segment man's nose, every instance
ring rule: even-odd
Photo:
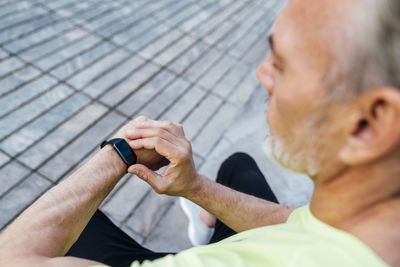
[[[273,71],[272,66],[272,57],[270,56],[264,60],[259,66],[257,69],[256,74],[257,78],[258,78],[262,85],[269,94],[270,96],[272,95],[275,84],[272,71]]]

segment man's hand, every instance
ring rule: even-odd
[[[128,172],[135,174],[140,178],[150,184],[157,193],[188,197],[190,193],[195,191],[197,186],[202,178],[196,171],[192,156],[192,149],[190,143],[185,137],[183,129],[181,125],[172,123],[167,121],[141,120],[134,124],[135,129],[130,130],[125,133],[128,138],[133,140],[129,142],[132,149],[150,149],[155,151],[169,160],[170,164],[166,170],[162,174],[158,174],[141,164],[135,164],[128,169]]]
[[[193,162],[191,145],[185,137],[183,129],[181,125],[165,121],[144,120],[135,124],[135,129],[126,132],[126,137],[133,140],[129,142],[133,149],[155,149],[155,151],[169,160],[170,164],[166,170],[161,174],[157,174],[141,164],[135,164],[128,169],[128,172],[136,174],[140,178],[150,184],[157,193],[180,196],[187,198],[205,209],[234,230],[238,232],[262,226],[277,224],[285,222],[294,208],[287,207],[239,192],[210,180],[206,177],[197,173]]]
[[[147,149],[143,148],[141,149],[137,149],[133,148],[137,156],[137,163],[142,164],[152,170],[157,170],[164,166],[168,165],[169,161],[166,158],[159,154],[153,149]],[[129,144],[129,140],[126,135],[126,132],[136,129],[137,123],[141,122],[148,121],[147,117],[141,116],[131,121],[120,129],[113,138],[121,138],[126,139]]]

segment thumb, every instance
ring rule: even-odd
[[[162,179],[160,175],[141,164],[137,164],[133,165],[128,168],[128,172],[137,176],[141,179],[148,183],[157,193],[162,193],[160,189],[161,187]]]

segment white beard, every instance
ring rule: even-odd
[[[311,157],[306,152],[307,145],[303,143],[301,144],[296,144],[290,149],[284,145],[284,142],[277,136],[268,136],[265,141],[263,145],[263,149],[267,157],[285,169],[292,172],[297,173],[303,173],[308,175],[312,177],[317,175],[319,171],[316,160]]]

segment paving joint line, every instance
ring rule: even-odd
[[[3,28],[0,28],[0,31],[3,31],[13,27],[28,23],[38,18],[46,16],[48,14],[35,14],[37,15],[33,15],[33,17],[20,21],[18,21],[15,23],[7,26]],[[21,12],[20,13],[26,12],[24,13],[28,13],[29,10],[25,10]],[[46,11],[45,9],[42,10]],[[39,7],[38,5],[37,7]]]
[[[81,162],[81,161],[85,159],[95,151],[97,151],[99,147],[100,143],[98,145],[96,145],[85,154],[82,155],[79,160],[70,166],[70,167],[57,177],[54,177],[56,183],[57,183],[78,166]],[[110,113],[105,113],[90,125],[83,130],[75,136],[72,142],[73,142],[78,139],[90,128],[97,123],[102,119]],[[115,132],[123,126],[127,124],[130,120],[125,117],[127,116],[123,116],[125,120],[112,130],[111,133],[106,136],[106,140],[107,139],[115,134]],[[49,162],[52,158],[52,156],[55,154],[51,155],[46,159],[42,162],[40,164],[36,169],[38,169],[39,173],[40,173],[39,169]],[[58,151],[61,152],[67,147],[67,144],[61,147]],[[99,140],[99,142],[103,141]]]
[[[199,129],[199,130],[192,138],[191,143],[193,143],[202,132],[204,129],[212,119],[215,115],[216,114],[220,111],[225,104],[227,102],[223,101],[207,118],[204,123],[203,123]]]
[[[36,76],[28,80],[23,82],[10,90],[4,93],[0,93],[0,98],[2,98],[16,91],[20,88],[41,77],[43,73],[35,66],[28,62],[24,61],[23,60],[24,65],[22,67],[7,74],[2,78],[0,80],[1,80],[9,76],[13,75],[18,72],[25,68],[30,67],[34,69],[39,72],[40,72],[39,75]],[[21,59],[15,54],[13,54],[12,57],[18,57],[19,61]]]
[[[81,88],[80,90],[76,88],[72,85],[68,83],[65,79],[60,79],[49,72],[43,70],[39,67],[30,62],[29,62],[22,58],[17,54],[13,55],[25,63],[24,67],[25,66],[31,66],[35,68],[40,71],[42,75],[38,76],[31,80],[35,80],[47,75],[54,79],[58,82],[44,91],[35,96],[31,98],[27,102],[23,103],[4,114],[0,116],[0,119],[14,112],[18,109],[24,106],[43,95],[57,86],[63,84],[67,86],[74,91],[82,94],[92,100],[98,100],[98,97],[93,97],[85,92]],[[126,58],[118,63],[124,62],[132,58],[134,55],[130,54],[128,58]],[[113,107],[99,101],[101,105],[102,104],[110,109],[113,109]],[[94,80],[89,82],[84,88],[92,83],[98,79],[94,79]],[[67,77],[68,79],[80,71],[78,71]],[[125,117],[127,116],[117,110],[114,110]],[[113,66],[115,67],[107,70],[113,70],[117,65]],[[115,49],[109,53],[112,53],[118,49]],[[18,89],[22,87],[19,85]],[[89,106],[88,104],[83,107]],[[4,138],[0,139],[4,141]],[[103,73],[107,71],[106,69]]]
[[[20,214],[25,208],[22,211],[15,215],[2,226],[0,226],[0,232],[7,228],[9,224],[13,222]],[[38,194],[40,195],[34,197],[32,201],[30,201],[28,205],[25,207],[28,207],[38,199],[42,196],[42,194]],[[54,184],[50,184],[50,185],[46,187],[43,191],[44,192],[48,191],[48,190],[54,186]],[[3,196],[1,196],[0,199],[1,200]]]
[[[167,88],[176,81],[179,77],[175,75],[174,74],[174,79],[173,79],[166,84],[161,88],[160,87],[160,91],[156,92],[153,96],[160,94],[166,90],[166,88]],[[146,106],[153,100],[151,96],[147,101],[140,105],[139,109],[132,114],[127,117],[132,119],[138,112],[138,111],[142,109]],[[120,104],[121,104],[127,99],[134,94],[130,94],[132,95],[126,97],[126,98],[121,100]],[[165,68],[163,68],[159,73],[163,71],[164,70],[169,70]],[[115,105],[118,106],[119,106],[119,104]]]
[[[104,207],[108,203],[112,200],[115,195],[119,192],[128,181],[128,180],[132,178],[127,178],[129,179],[125,179],[121,185],[113,192],[106,197],[108,198],[104,200],[101,205]],[[141,205],[140,204],[149,193],[150,190],[148,188],[148,190],[142,197],[137,204],[136,203],[134,210],[137,206]],[[129,175],[128,173],[127,175]],[[121,179],[123,179],[122,177]],[[125,221],[125,218],[124,219]]]
[[[194,82],[192,83],[196,83],[201,77],[203,77],[206,73],[206,72],[202,74],[204,75],[199,76],[199,78]],[[215,44],[211,46],[210,49],[214,48],[216,44]],[[96,99],[98,100],[98,98],[94,98],[90,96],[89,95],[90,99]],[[70,87],[76,90],[75,88],[67,83]],[[93,82],[95,81],[90,81],[86,86]],[[222,59],[222,55],[217,61],[221,60]],[[149,103],[145,103],[142,107],[143,107]],[[107,89],[104,93],[108,92],[108,90]],[[105,104],[100,101],[97,101],[103,104]],[[108,105],[104,105],[107,107],[108,107]],[[214,64],[216,63],[218,62],[214,62]],[[215,66],[213,65],[209,67]],[[161,71],[164,69],[159,70]],[[50,73],[47,74],[51,75]],[[111,71],[113,69],[112,67]],[[159,73],[158,71],[157,75]],[[80,91],[81,93],[83,92],[81,91]],[[199,104],[201,102],[200,100]],[[89,105],[88,103],[87,107]],[[206,96],[203,98],[204,99]],[[125,114],[120,114],[123,115]],[[58,78],[57,80],[59,80]],[[101,97],[100,95],[99,97]],[[131,115],[130,117],[132,117]],[[183,55],[183,52],[182,53]]]
[[[204,39],[204,37],[198,36],[191,32],[188,32],[182,29],[178,26],[175,27],[183,33],[190,36],[191,37],[195,39],[200,40],[209,45],[213,45],[203,41],[206,41],[202,39]],[[206,33],[202,34],[203,35],[207,35],[218,28],[220,26],[218,25],[215,26],[207,31]],[[241,7],[245,5],[245,3],[233,12],[231,13],[235,14],[238,13]],[[212,16],[216,13],[221,13],[225,10],[221,9],[220,12],[216,12],[211,15]],[[193,28],[197,28],[195,27],[199,25],[203,22],[200,22],[193,27]],[[229,17],[225,20],[232,21]],[[166,21],[165,21],[166,23],[168,22]],[[235,22],[234,20],[233,22]]]
[[[106,41],[108,41],[116,47],[116,48],[111,51],[110,54],[117,50],[117,48],[120,48],[129,51],[131,54],[132,52],[130,49],[119,45],[113,42],[111,39],[98,34],[97,32],[94,32],[89,29],[85,28],[82,29],[89,33],[96,35],[102,39]],[[157,55],[161,53],[167,49],[171,46],[176,42],[185,37],[183,36],[176,40],[171,44],[164,48],[164,50],[160,51],[159,51]],[[55,77],[58,81],[64,81],[68,79],[73,76],[80,71],[84,70],[82,69],[81,69],[67,77],[62,80],[61,80],[57,77]],[[14,55],[26,63],[30,63],[33,66],[40,70],[42,69],[32,63],[26,61],[17,54]],[[156,65],[159,65],[150,59],[146,59],[141,57],[140,54],[133,52],[133,54],[140,57],[142,59],[147,60],[152,63]],[[85,69],[100,61],[103,57],[93,62],[84,68]],[[53,68],[46,71],[42,70],[42,72],[52,76],[53,78],[54,76],[48,71],[50,71],[55,68]],[[96,78],[100,77],[102,75],[98,75],[85,86],[87,86],[92,83],[96,80]],[[46,6],[43,7],[47,8],[50,12],[56,13],[56,11]],[[73,24],[78,28],[82,28],[80,25],[76,25],[75,23],[71,23]],[[88,34],[81,38],[81,39],[85,38],[90,35]],[[210,32],[218,27],[215,27],[208,32]],[[77,42],[79,40],[75,40],[69,44],[76,42],[75,41]],[[24,66],[19,69],[14,71],[18,71],[21,69],[26,66]],[[103,72],[103,73],[107,71],[114,69],[112,68]],[[108,90],[102,93],[106,94]],[[178,12],[172,13],[174,14],[180,12],[179,10]],[[175,28],[171,28],[169,32]],[[72,31],[75,29],[71,29],[68,31]],[[198,42],[196,42],[191,46],[193,46]],[[90,96],[89,96],[92,100],[94,98]],[[67,85],[71,85],[67,82],[66,81]],[[185,52],[190,49],[189,47]],[[179,56],[184,53],[183,51]],[[199,40],[196,37],[195,40]],[[214,45],[210,47],[214,47],[216,45]],[[104,94],[100,95],[98,96],[100,97]],[[111,35],[110,37],[114,36],[115,35]],[[163,37],[166,33],[162,35]],[[100,45],[100,42],[97,44]],[[54,53],[58,50],[55,50]],[[237,11],[235,13],[239,11],[237,9]],[[40,58],[44,58],[43,56]],[[41,4],[43,3],[38,3]],[[184,6],[185,7],[188,5]],[[115,65],[114,68],[116,67]]]
[[[55,83],[54,85],[41,92],[33,97],[13,108],[5,113],[1,115],[0,114],[0,119],[1,119],[7,116],[24,106],[38,98],[44,94],[55,88],[58,84],[59,83]],[[46,75],[43,75],[36,77],[30,81],[40,79],[40,78],[45,76]],[[23,62],[28,66],[30,64],[31,66],[31,63],[29,63]],[[1,97],[9,95],[8,93],[7,95],[4,95]],[[20,58],[17,56],[16,56],[16,57]],[[19,89],[21,88],[20,86]],[[0,139],[1,140],[4,138]],[[35,65],[34,67],[36,67]],[[56,81],[58,81],[57,79]],[[13,92],[15,92],[14,90]]]
[[[126,224],[130,217],[134,214],[136,210],[145,200],[151,193],[153,190],[152,188],[148,188],[146,192],[135,205],[131,209],[125,217],[121,222],[121,226],[127,226]],[[140,179],[139,177],[138,179]],[[132,228],[131,230],[133,230]]]
[[[198,132],[193,136],[192,141],[193,143],[201,133],[206,125],[208,124],[210,120],[206,120],[205,122]],[[223,101],[220,105],[219,108],[214,112],[218,112],[222,107],[224,105],[227,103],[227,100],[223,99]],[[201,77],[207,74],[205,73],[203,73],[196,81],[196,83],[199,79],[203,78]],[[258,20],[253,24],[251,25],[257,24]],[[185,118],[181,121],[183,122],[186,118]],[[243,56],[242,54],[242,58],[244,57],[246,53]],[[205,95],[208,96],[208,95],[209,94]],[[216,64],[215,62],[214,64]],[[231,91],[233,91],[232,89]]]
[[[2,43],[0,44],[3,46],[6,44],[13,42],[19,39],[21,39],[25,37],[41,30],[52,25],[52,23],[58,23],[67,21],[71,23],[74,27],[76,23],[69,18],[66,18],[61,16],[55,12],[48,9],[49,8],[41,3],[35,3],[35,5],[39,5],[44,8],[48,10],[52,14],[58,16],[59,19],[50,23],[46,24],[43,25],[31,31],[18,36],[12,39],[9,39]],[[75,14],[75,16],[85,12],[89,10],[83,10]],[[68,31],[68,29],[54,35],[56,36],[61,35],[61,33]],[[51,38],[47,38],[47,39],[41,41],[40,43],[42,43]],[[18,51],[18,53],[19,53],[24,50],[20,50],[22,51]],[[101,4],[100,1],[97,5]]]
[[[12,15],[14,15],[19,12],[21,11],[17,9],[15,9],[11,11],[11,12],[3,14],[0,16],[0,20],[4,20],[3,19],[8,17]],[[11,2],[7,2],[0,5],[0,8],[4,8],[4,6],[6,6],[11,5],[16,3],[17,2],[13,2],[9,1]],[[33,6],[37,5],[37,3],[32,3],[34,4],[30,4]]]
[[[42,174],[41,176],[43,176]],[[196,39],[197,39],[197,38],[196,37]],[[194,84],[194,83],[193,82],[193,84]]]
[[[18,53],[24,52],[25,51],[33,47],[39,46],[52,39],[56,39],[58,37],[62,36],[67,32],[75,29],[78,28],[85,31],[89,33],[94,33],[104,41],[104,37],[93,31],[87,28],[85,28],[79,23],[75,21],[74,21],[73,17],[67,18],[63,17],[58,14],[57,15],[57,10],[55,10],[42,3],[37,3],[37,5],[39,5],[45,9],[52,14],[56,15],[61,19],[56,22],[58,23],[63,22],[67,22],[71,23],[72,27],[64,30],[54,35],[53,36],[41,41],[32,46],[23,49],[17,52]],[[105,13],[110,11],[111,10],[116,10],[116,7],[111,7],[111,8],[87,20],[86,23],[89,23],[99,17]],[[42,27],[31,32],[26,34],[27,35],[31,34],[48,26],[48,24],[47,24]],[[74,14],[74,16],[90,11],[91,10],[87,9]],[[14,40],[20,39],[24,37],[24,35],[23,35],[10,41],[16,41]],[[99,2],[94,5],[97,6],[102,4],[104,4]],[[3,46],[8,43],[10,42],[8,41],[1,44]],[[59,49],[57,49],[53,51],[59,51]],[[73,43],[74,41],[70,42]]]
[[[156,222],[152,228],[147,236],[145,236],[144,241],[143,239],[142,243],[146,243],[148,239],[151,235],[153,229],[154,230],[159,225],[162,220],[167,214],[171,209],[173,205],[174,205],[176,200],[174,200],[165,208],[160,217]]]
[[[80,132],[75,138],[76,139],[78,139],[85,131],[93,126],[97,121],[101,119],[108,114],[106,112],[104,115],[99,118],[85,129]],[[46,163],[47,163],[48,160],[44,161],[34,170],[37,170]],[[74,168],[75,168],[77,164],[76,164],[72,167],[62,175],[60,177],[62,178],[63,176]],[[197,103],[197,107],[208,95],[207,93],[202,99],[202,100]],[[199,134],[200,134],[201,130],[195,135],[196,136],[192,139],[195,140]],[[222,105],[215,111],[217,112],[221,109],[224,103],[220,104]],[[168,84],[169,85],[164,86],[164,89],[170,85],[173,81]],[[64,146],[59,150],[61,151],[66,147]],[[22,180],[21,179],[20,184],[23,180],[27,179],[26,178]],[[89,104],[85,106],[84,107],[91,105]],[[62,124],[66,122],[67,120],[63,122],[62,123]],[[40,173],[42,177],[44,175]],[[142,106],[143,108],[146,104]],[[122,124],[121,124],[122,126],[125,122]],[[59,126],[55,127],[58,128]],[[88,154],[92,153],[90,152],[91,153],[86,153]],[[181,120],[184,121],[184,120],[185,119]],[[6,194],[5,192],[4,196]]]
[[[33,169],[18,159],[16,158],[11,158],[13,159],[9,162],[13,161],[21,165],[29,171],[26,175],[22,177],[20,181],[19,181],[8,189],[1,194],[3,195],[0,195],[0,200],[4,197],[16,187],[22,183],[26,180],[33,174],[35,174],[46,180],[52,184],[50,185],[54,185],[55,184],[53,180],[49,179],[49,178],[38,171],[39,170]]]
[[[220,137],[218,138],[213,147],[215,148],[225,137],[226,132],[229,130],[229,127],[228,127],[224,129]],[[257,88],[255,88],[251,94],[249,98],[243,105],[242,109],[249,103],[257,92]],[[234,117],[232,118],[232,122],[233,121],[238,117],[241,110],[238,110]],[[226,137],[226,141],[232,143],[232,141],[227,138]],[[207,153],[208,154],[212,152],[213,150],[214,149],[210,149]],[[201,165],[201,166],[204,165],[205,162],[204,161]],[[200,170],[200,167],[199,168]]]
[[[120,29],[112,34],[111,36],[113,36],[125,31],[130,27],[134,26],[142,21],[147,17],[151,17],[158,21],[156,22],[162,22],[153,15],[154,11],[157,11],[163,8],[165,6],[162,6],[155,10],[147,11],[148,13],[143,14],[138,18],[137,18],[132,22],[124,27],[125,28]],[[101,29],[105,29],[111,26],[118,24],[121,20],[121,17],[117,18],[118,19],[113,20],[106,24],[101,26]],[[138,8],[139,9],[134,11],[136,12],[140,12],[140,11],[145,9],[144,7],[149,3],[144,3],[143,5]],[[90,31],[95,31],[84,26],[84,24],[81,26]],[[123,16],[122,18],[127,18],[131,16],[133,14],[128,14],[130,15]],[[99,33],[102,37],[109,38],[108,36],[105,36],[100,33]],[[96,33],[98,30],[100,29],[96,29]],[[148,29],[147,27],[146,30]]]
[[[93,100],[97,100],[104,94],[101,94],[97,97],[93,97],[85,92],[83,89],[77,90],[73,85],[69,84],[67,80],[86,68],[79,70],[75,72],[63,79],[59,79],[59,78],[55,76],[50,72],[52,69],[48,71],[43,70],[38,66],[34,65],[33,63],[29,62],[22,58],[18,54],[14,54],[14,58],[15,56],[26,64],[21,68],[23,68],[27,66],[31,66],[40,71],[42,75],[30,80],[38,79],[46,74],[55,79],[58,83],[41,93],[30,99],[29,101],[22,104],[10,111],[0,117],[1,118],[6,116],[25,105],[39,97],[59,84],[63,84],[69,87],[75,91],[81,93],[89,98]],[[138,56],[134,53],[128,50],[129,57],[126,58],[119,62],[113,67],[102,72],[103,73],[115,69],[119,63],[124,62],[130,59],[134,56]],[[97,75],[94,79],[88,82],[83,88],[85,88],[89,85],[96,81],[101,75]],[[98,59],[85,67],[90,67],[104,58],[104,57]],[[25,84],[19,86],[14,90],[3,95],[4,96],[13,92],[25,85]],[[121,48],[116,47],[111,50],[109,54],[111,54]],[[97,101],[109,108],[114,108],[100,101]],[[126,115],[122,113],[117,110],[114,110],[118,113],[126,117]],[[149,60],[141,58],[146,64]],[[103,93],[105,94],[108,90]]]
[[[60,105],[66,101],[71,97],[72,97],[78,93],[79,92],[75,91],[71,88],[72,93],[63,99],[44,110],[34,117],[30,119],[23,124],[13,130],[9,133],[5,135],[0,138],[0,142],[4,141],[5,140],[26,126],[51,110],[56,107]],[[51,91],[61,84],[59,84],[59,83],[54,86],[48,89],[42,94],[34,99],[34,100],[47,93]],[[18,110],[19,108],[16,109],[9,113],[12,113]],[[11,114],[6,114],[6,115],[2,117],[5,117]],[[27,104],[25,104],[20,105],[23,106]]]
[[[95,100],[91,100],[89,105],[86,105],[82,107],[68,118],[68,119],[58,124],[52,129],[50,131],[46,132],[46,134],[28,146],[22,151],[16,154],[13,158],[19,161],[18,157],[26,151],[45,138],[65,123],[69,121],[69,119],[80,113],[81,111],[92,103],[96,101]],[[74,140],[76,140],[81,136],[90,128],[106,116],[107,116],[109,112],[105,112],[105,113],[88,125],[78,133],[74,136]],[[47,178],[51,180],[51,179],[39,172],[39,169],[52,159],[51,155],[50,155],[36,167],[34,169],[30,167],[29,168],[30,170],[35,171],[41,174],[41,176],[47,177]],[[5,195],[19,184],[26,180],[29,176],[28,174],[21,179],[19,183],[13,186],[3,194],[0,198],[0,199],[4,197]],[[64,150],[69,144],[70,143],[67,143],[63,145],[56,151],[60,152]],[[64,177],[62,176],[66,174],[65,173],[59,177],[61,178],[57,180],[54,182],[57,182]],[[72,169],[70,167],[69,171]],[[88,155],[88,153],[84,155]],[[77,164],[73,166],[75,167]],[[126,116],[123,117],[126,118]],[[7,155],[9,155],[8,152]]]
[[[79,93],[85,96],[91,100],[93,100],[106,107],[111,111],[114,111],[120,115],[127,118],[127,116],[123,113],[113,107],[108,105],[108,104],[101,102],[98,98],[100,97],[94,97],[85,92],[83,89],[78,89],[74,87],[74,86],[70,84],[64,79],[60,79],[52,74],[52,73],[43,70],[39,67],[35,65],[32,65],[32,63],[28,62],[25,61],[27,65],[31,65],[46,75],[50,76],[58,82],[53,86],[49,88],[45,91],[30,99],[30,101],[36,99],[44,94],[49,91],[60,85],[64,85],[74,91],[74,94]],[[128,58],[121,61],[118,63],[124,62],[132,58],[134,55],[131,54]],[[93,82],[92,81],[83,87],[84,88],[92,83],[97,80],[96,78]],[[18,107],[18,109],[23,106],[27,104],[29,102],[26,102]],[[92,103],[88,103],[82,107],[87,107]],[[112,70],[118,66],[116,66],[107,70]],[[71,77],[77,73],[77,72],[68,77],[68,78]],[[35,79],[38,79],[43,76],[39,76]],[[115,86],[118,84],[114,84],[111,86]],[[17,110],[14,109],[11,113]],[[133,70],[133,71],[138,69],[139,67]],[[16,57],[20,57],[17,54]],[[61,102],[68,100],[66,99]],[[116,49],[111,51],[116,51]],[[133,73],[132,71],[129,75]],[[3,117],[1,116],[0,116],[1,119]],[[21,60],[25,60],[23,59],[21,58]],[[122,81],[119,82],[123,82],[123,79]],[[8,115],[10,114],[5,114]]]
[[[110,54],[114,52],[119,48],[131,54],[130,55],[130,56],[134,55],[145,61],[146,63],[149,62],[157,66],[162,67],[158,63],[154,62],[150,59],[145,58],[138,53],[133,51],[126,47],[118,44],[113,41],[113,40],[109,38],[112,37],[116,34],[114,34],[109,37],[107,37],[103,36],[96,32],[79,25],[75,26],[84,30],[97,36],[103,40],[108,42],[112,44],[112,45],[116,47],[108,53]],[[93,62],[87,66],[83,69],[77,71],[63,79],[61,80],[67,80],[79,72],[84,70],[103,59],[105,57],[102,57]],[[167,32],[162,35],[162,36],[166,35],[169,32],[173,30],[173,28],[172,28]],[[95,81],[97,79],[95,79],[91,81],[85,86]],[[160,36],[157,40],[162,37]],[[161,52],[164,51],[163,49]],[[56,78],[59,80],[61,79]]]
[[[184,75],[187,69],[188,69],[198,61],[195,61],[184,69],[178,77],[180,77],[185,80],[191,83],[191,86],[195,85],[201,89],[204,90],[202,86],[197,84],[197,83],[203,76],[207,74],[207,71],[211,68],[217,63],[224,57],[223,53],[207,70],[194,81],[189,81],[191,80],[186,79]],[[184,117],[181,121],[182,122],[186,119],[203,100],[210,94],[210,90],[209,89],[205,89],[206,93],[201,99]],[[196,58],[199,58],[208,52],[213,49],[219,50],[216,46],[217,42],[213,44],[212,45],[208,44],[207,45],[209,49],[208,50],[203,52],[203,53]],[[198,40],[191,46],[195,46],[198,42],[204,42],[200,39],[196,37],[195,39]],[[216,26],[208,31],[207,34],[215,30],[218,26]],[[180,97],[175,100],[173,104],[179,100],[185,93],[183,93]],[[137,112],[130,117],[136,116],[138,112]],[[239,12],[239,9],[234,12],[232,13],[236,13]],[[222,97],[218,96],[216,97],[220,98]],[[165,112],[167,111],[166,109]]]
[[[195,83],[190,83],[192,84],[188,87],[190,88],[186,90],[186,91],[190,90],[191,86],[192,88]],[[166,88],[173,82],[170,82],[169,84],[164,87],[164,90],[163,90],[160,92],[164,91],[165,89]],[[146,103],[141,107],[147,106],[146,105],[150,103],[148,102]],[[200,158],[203,158],[201,155]],[[184,94],[186,93],[182,93],[182,95]],[[206,97],[205,95],[204,99]],[[133,116],[132,114],[131,118]],[[160,72],[162,71],[161,69]],[[199,104],[201,101],[198,103]],[[177,77],[179,77],[178,75]]]

